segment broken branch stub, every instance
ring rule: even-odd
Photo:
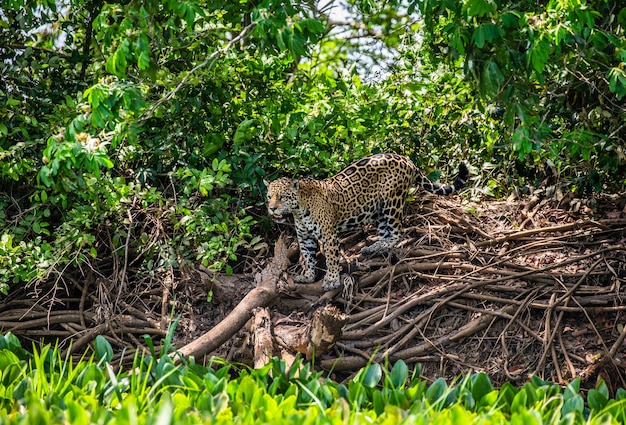
[[[343,327],[349,319],[349,315],[342,312],[335,306],[329,304],[316,308],[311,321],[302,314],[293,314],[287,317],[279,318],[274,321],[274,335],[281,346],[293,352],[306,355],[308,360],[318,357],[330,351],[341,337]]]
[[[306,353],[307,359],[310,360],[316,356],[320,356],[330,350],[340,338],[342,334],[342,328],[347,322],[349,318],[348,314],[343,313],[336,307],[332,305],[326,305],[317,309],[314,314],[311,324],[309,335],[309,341]]]

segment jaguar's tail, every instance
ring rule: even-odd
[[[453,184],[449,185],[444,185],[436,183],[432,183],[431,181],[424,177],[422,179],[421,186],[427,191],[439,195],[449,195],[463,187],[467,180],[469,176],[469,171],[465,163],[460,163],[458,167],[459,171],[457,176]]]

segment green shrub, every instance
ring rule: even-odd
[[[253,370],[215,359],[207,366],[191,363],[176,364],[168,354],[169,338],[160,353],[136,354],[132,367],[115,372],[109,361],[114,357],[111,347],[104,337],[97,337],[92,356],[84,356],[77,362],[62,357],[58,348],[47,345],[28,354],[13,335],[0,336],[0,412],[4,424],[43,421],[47,423],[118,423],[123,420],[138,423],[166,422],[179,424],[210,423],[336,424],[343,423],[407,424],[422,423],[463,423],[476,422],[494,424],[517,423],[622,423],[626,417],[626,392],[619,389],[614,400],[610,398],[605,384],[601,382],[584,397],[578,378],[563,388],[535,377],[519,388],[506,384],[499,389],[494,387],[486,374],[480,373],[463,376],[451,383],[438,379],[430,384],[419,377],[420,367],[411,371],[401,360],[388,369],[380,364],[370,364],[345,383],[339,384],[327,378],[308,363],[298,360],[288,369],[283,361],[273,359],[267,366]]]

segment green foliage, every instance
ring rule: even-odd
[[[625,10],[605,1],[495,2],[483,0],[468,0],[463,2],[421,1],[412,3],[423,15],[426,30],[422,32],[424,52],[432,63],[445,65],[452,73],[459,72],[474,94],[472,108],[485,111],[492,106],[500,110],[495,125],[501,126],[500,137],[508,157],[524,164],[529,176],[549,161],[562,173],[582,177],[577,184],[599,190],[608,182],[622,186],[625,165],[623,148],[625,109],[622,100],[626,91],[624,69],[626,42],[624,22]],[[594,173],[601,178],[590,178]],[[588,180],[582,185],[583,176]]]
[[[447,176],[462,158],[475,166],[474,185],[490,196],[506,196],[512,184],[540,184],[548,167],[571,182],[572,190],[624,189],[626,160],[624,149],[626,80],[626,12],[605,1],[508,2],[487,0],[353,1],[343,5],[354,18],[339,23],[319,2],[260,1],[108,2],[76,0],[57,8],[56,2],[11,0],[0,16],[0,227],[0,292],[6,294],[12,284],[55,282],[67,270],[100,270],[98,262],[113,256],[143,276],[198,261],[215,270],[231,271],[237,255],[259,243],[256,224],[262,179],[283,175],[327,176],[358,157],[384,150],[408,154],[428,175],[441,168]]]
[[[603,381],[584,398],[579,389],[580,381],[575,380],[563,389],[554,384],[535,378],[519,389],[508,384],[497,390],[484,373],[468,375],[449,385],[441,378],[429,384],[419,378],[419,367],[411,376],[405,362],[399,361],[390,370],[372,363],[342,385],[326,379],[323,372],[315,371],[310,364],[298,360],[289,368],[281,361],[274,359],[265,367],[255,370],[243,368],[215,359],[206,367],[193,362],[177,365],[165,352],[136,355],[131,369],[115,371],[110,364],[110,345],[105,338],[97,338],[92,357],[84,356],[77,362],[62,357],[57,347],[44,346],[30,354],[24,350],[13,335],[0,336],[0,411],[5,424],[39,421],[46,423],[117,423],[127,421],[138,423],[234,423],[319,424],[358,423],[395,424],[424,423],[567,423],[571,424],[624,422],[626,408],[624,391],[619,391],[614,399],[610,397]]]
[[[256,188],[263,172],[257,160],[273,148],[259,145],[250,117],[263,117],[265,102],[247,103],[247,92],[273,100],[286,91],[281,82],[296,57],[303,56],[325,27],[300,6],[268,1],[255,7],[205,2],[152,2],[120,4],[78,1],[61,11],[53,4],[20,4],[15,10],[3,12],[0,35],[6,35],[7,44],[0,46],[2,74],[10,76],[0,83],[0,178],[7,189],[0,192],[0,292],[7,293],[10,284],[40,282],[59,277],[69,266],[97,270],[97,258],[136,255],[141,262],[140,273],[154,273],[197,260],[214,269],[230,271],[239,249],[259,241],[251,237],[252,219],[233,187]],[[137,219],[135,208],[144,210],[143,216],[158,218],[167,232],[154,238]],[[232,32],[242,32],[241,46],[230,43]],[[251,18],[252,31],[246,32],[241,23]],[[9,31],[10,26],[19,26],[23,31]]]

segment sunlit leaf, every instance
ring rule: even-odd
[[[113,358],[113,350],[111,345],[105,337],[101,335],[97,335],[94,341],[94,351],[98,360],[103,360],[110,363]]]
[[[466,0],[463,9],[469,17],[474,16],[481,17],[493,12],[495,9],[495,5],[488,0]]]
[[[540,74],[543,73],[545,65],[548,60],[551,51],[551,47],[549,43],[544,40],[540,40],[540,41],[534,44],[529,53],[532,66],[535,71]]]
[[[363,385],[371,388],[376,386],[380,381],[382,377],[382,369],[378,362],[370,365],[365,369],[363,377]]]

